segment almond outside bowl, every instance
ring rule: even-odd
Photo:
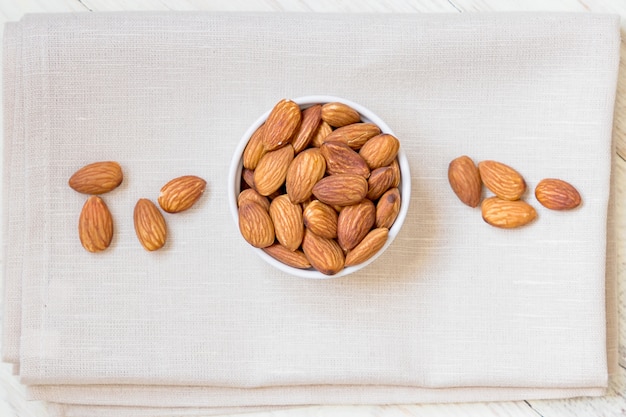
[[[279,270],[300,278],[317,279],[326,279],[343,277],[360,270],[376,260],[391,244],[401,229],[406,217],[409,207],[411,188],[411,179],[408,161],[402,146],[402,138],[398,138],[400,142],[400,148],[397,157],[401,173],[401,181],[399,187],[401,198],[401,207],[397,219],[389,231],[388,238],[384,246],[373,256],[363,263],[345,268],[334,275],[326,275],[314,269],[300,269],[291,267],[277,260],[260,249],[250,246],[240,234],[241,245],[246,245],[268,264]],[[228,185],[228,195],[230,210],[238,232],[238,216],[237,197],[240,191],[241,176],[243,167],[242,156],[245,148],[251,136],[265,121],[271,112],[270,108],[254,122],[243,135],[235,151],[230,165]],[[291,99],[304,109],[315,104],[322,104],[332,102],[340,102],[348,105],[360,113],[363,122],[370,122],[378,125],[383,133],[394,134],[389,126],[379,117],[374,113],[361,105],[339,97],[319,95]]]

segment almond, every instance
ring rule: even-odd
[[[188,209],[195,204],[205,191],[206,185],[206,181],[199,177],[191,175],[187,175],[173,179],[167,183],[161,188],[158,202],[162,209],[169,213],[177,213]]]
[[[324,176],[326,169],[326,161],[318,148],[310,148],[298,154],[290,164],[286,176],[286,191],[293,203],[301,203],[311,198],[313,186]]]
[[[456,158],[450,162],[448,169],[448,178],[450,186],[458,198],[465,204],[471,207],[477,207],[480,202],[482,191],[482,184],[479,169],[474,163],[472,159],[465,155]]]
[[[104,161],[89,164],[81,168],[71,176],[68,183],[71,188],[80,193],[92,195],[98,195],[111,191],[120,185],[123,180],[123,175],[121,167],[117,162],[111,161]]]
[[[578,207],[581,203],[581,197],[576,188],[569,183],[560,179],[548,178],[540,181],[535,188],[535,195],[538,201],[546,208],[554,210],[569,210]]]
[[[393,180],[391,186],[391,188],[398,188],[400,184],[401,180],[401,173],[398,161],[397,159],[394,159],[390,165],[388,165],[392,168],[393,172]]]
[[[359,153],[367,163],[371,170],[384,166],[390,165],[396,157],[399,150],[399,140],[390,134],[383,133],[368,140],[360,149]]]
[[[371,200],[377,200],[393,185],[395,178],[394,168],[390,166],[378,168],[371,172],[371,174],[368,180],[368,189],[367,198]]]
[[[239,193],[237,204],[239,208],[244,204],[251,202],[255,202],[261,204],[269,212],[270,203],[267,197],[261,195],[253,189],[247,189]]]
[[[306,207],[303,212],[303,219],[305,227],[312,231],[317,235],[329,239],[333,239],[337,237],[337,230],[338,214],[334,208],[317,200],[312,200]]]
[[[267,196],[277,191],[282,186],[285,181],[286,175],[290,164],[294,158],[294,149],[289,143],[288,145],[276,150],[266,153],[261,159],[254,172],[254,188],[262,195]]]
[[[376,206],[376,227],[379,228],[384,227],[390,229],[394,223],[399,213],[401,206],[401,197],[398,188],[392,188],[384,193],[379,200]]]
[[[271,202],[269,212],[271,218],[274,225],[275,234],[277,241],[290,250],[294,251],[300,247],[303,238],[304,228],[302,210],[299,204],[292,203],[288,195],[284,194],[277,197]]]
[[[151,251],[157,250],[164,246],[167,236],[165,219],[155,204],[151,201],[147,199],[139,199],[134,208],[134,225],[137,237],[139,241],[146,250]]]
[[[358,203],[365,198],[367,191],[367,182],[365,178],[359,175],[349,174],[336,174],[322,178],[313,188],[313,195],[321,201],[329,205],[346,206]]]
[[[84,204],[79,218],[78,233],[82,246],[88,251],[93,253],[102,251],[109,247],[113,236],[113,223],[112,216],[105,202],[99,196],[90,196]]]
[[[346,144],[342,142],[332,141],[325,141],[320,148],[321,153],[326,161],[326,169],[328,174],[353,174],[362,176],[368,178],[370,174],[370,170],[364,159],[355,151]]]
[[[246,146],[244,150],[242,159],[243,167],[247,169],[254,170],[261,158],[267,151],[264,146],[263,141],[263,133],[265,125],[264,123],[253,133]]]
[[[353,249],[367,234],[371,229],[375,222],[376,218],[376,209],[372,201],[365,199],[357,204],[344,207],[339,214],[337,228],[338,242],[342,249],[346,251]]]
[[[244,185],[250,188],[255,189],[254,180],[254,171],[249,169],[244,168],[242,171],[242,180],[243,180],[241,189]]]
[[[507,200],[496,197],[491,197],[483,200],[481,207],[482,215],[485,222],[496,227],[509,229],[519,227],[528,224],[536,218],[536,212],[534,208],[527,203],[521,200]]]
[[[380,134],[381,132],[380,128],[376,125],[372,123],[355,123],[338,128],[335,130],[324,139],[324,141],[337,141],[345,143],[353,149],[358,150],[371,138]]]
[[[497,196],[506,200],[519,200],[526,189],[526,184],[522,176],[516,170],[509,166],[496,161],[487,160],[479,162],[478,167],[481,179],[485,186]]]
[[[323,120],[320,124],[311,141],[311,146],[319,148],[324,142],[327,136],[333,132],[332,128],[329,124],[324,121]]]
[[[317,131],[317,129],[321,122],[321,104],[316,104],[302,111],[302,119],[300,127],[296,133],[292,143],[295,153],[297,154],[307,148]]]
[[[293,251],[283,246],[279,242],[272,245],[262,249],[264,251],[274,258],[283,263],[289,266],[300,269],[306,269],[311,267],[310,263],[303,252],[301,250],[297,250]]]
[[[240,207],[238,215],[239,219],[239,228],[242,235],[247,242],[253,246],[259,248],[267,247],[273,244],[275,239],[275,234],[273,222],[268,212],[261,204],[254,202],[248,202]]]
[[[287,99],[283,99],[276,104],[271,111],[265,123],[263,134],[263,142],[264,148],[268,151],[275,150],[289,144],[299,127],[301,120],[301,112],[299,106],[294,102]]]
[[[348,105],[338,102],[331,102],[323,105],[322,108],[321,118],[331,126],[337,128],[355,123],[360,122],[360,117],[359,113]]]
[[[371,230],[356,247],[347,253],[345,261],[345,267],[356,265],[365,262],[377,253],[386,243],[388,236],[388,229],[383,227],[384,228],[376,228]]]
[[[306,228],[302,245],[303,252],[313,267],[319,271],[326,275],[334,275],[343,269],[345,260],[344,254],[340,246],[335,240],[322,238]]]

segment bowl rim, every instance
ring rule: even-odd
[[[383,247],[367,260],[357,265],[346,267],[334,275],[326,275],[314,269],[300,269],[289,266],[272,257],[260,248],[253,247],[239,234],[239,238],[260,257],[270,265],[282,271],[302,278],[315,279],[328,279],[344,277],[364,268],[373,262],[382,255],[395,239],[403,225],[409,209],[411,193],[411,179],[408,159],[400,141],[400,146],[397,157],[401,175],[401,181],[398,187],[401,195],[401,207],[395,222],[389,230],[388,237]],[[230,210],[237,229],[239,225],[237,199],[240,189],[241,173],[243,168],[242,155],[251,136],[265,121],[271,112],[271,107],[257,119],[243,134],[234,152],[230,165],[228,175],[228,197]],[[361,115],[362,121],[374,123],[381,129],[381,133],[386,133],[396,136],[391,128],[376,114],[367,108],[350,100],[330,95],[310,95],[291,99],[302,108],[318,104],[333,102],[339,102],[350,106]]]

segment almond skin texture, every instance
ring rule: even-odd
[[[378,252],[383,247],[387,240],[388,236],[388,228],[375,228],[370,231],[356,247],[347,253],[345,261],[345,267],[352,266],[365,262]]]
[[[299,204],[292,203],[287,195],[285,194],[277,197],[271,202],[269,212],[271,218],[274,225],[275,235],[278,242],[291,251],[295,251],[300,247],[303,238],[304,228],[302,210]]]
[[[311,146],[319,148],[323,144],[325,140],[332,132],[332,128],[329,124],[324,121],[323,120],[320,124],[311,141]]]
[[[383,194],[376,205],[376,227],[380,228],[384,227],[390,229],[398,216],[401,206],[401,197],[398,188],[392,188]]]
[[[188,175],[176,178],[170,181],[161,188],[158,202],[162,209],[169,213],[176,213],[184,211],[190,208],[197,202],[204,192],[206,187],[206,181],[198,176]]]
[[[253,202],[249,202],[239,207],[239,228],[242,235],[247,242],[253,246],[259,248],[267,247],[273,244],[275,239],[275,234],[273,222],[268,212],[261,204]]]
[[[450,186],[458,198],[465,204],[470,207],[477,207],[480,203],[482,191],[482,184],[479,170],[471,158],[465,155],[457,158],[450,162],[448,170],[448,178]]]
[[[326,167],[327,173],[331,175],[336,174],[351,174],[360,175],[367,179],[370,175],[370,170],[364,159],[355,151],[346,144],[342,142],[332,141],[326,141],[320,148],[321,153],[326,161]]]
[[[80,193],[91,195],[97,195],[106,193],[113,190],[121,184],[123,180],[123,173],[121,167],[117,162],[111,161],[104,161],[89,164],[81,168],[70,177],[68,183],[71,188]]]
[[[318,182],[313,188],[313,195],[319,200],[329,205],[346,206],[358,203],[365,198],[367,191],[367,182],[365,178],[359,175],[347,174],[338,174],[325,177]]]
[[[303,251],[309,261],[314,268],[326,275],[333,275],[339,272],[343,269],[345,260],[344,254],[340,246],[335,240],[330,239],[326,239],[316,235],[309,230],[305,230],[302,246]]]
[[[300,269],[307,269],[311,267],[310,263],[303,252],[299,250],[293,251],[285,247],[278,243],[277,243],[262,249],[267,253],[274,258],[283,263],[289,266]]]
[[[293,147],[296,154],[304,150],[310,143],[314,136],[321,121],[321,105],[317,104],[302,111],[302,119],[301,124],[292,142]]]
[[[491,197],[483,200],[481,207],[482,215],[485,222],[495,227],[509,229],[515,228],[526,225],[535,219],[537,215],[535,209],[527,203],[521,200],[505,200],[498,197]]]
[[[552,210],[569,210],[578,207],[581,203],[581,196],[574,186],[565,181],[558,179],[548,178],[540,181],[535,188],[535,195],[538,201],[545,207]]]
[[[249,202],[255,202],[262,205],[269,212],[270,203],[267,197],[261,195],[253,189],[247,189],[239,193],[237,201],[237,206],[240,207],[245,204]]]
[[[298,154],[291,163],[286,175],[286,191],[293,203],[301,203],[307,201],[311,196],[314,185],[324,176],[326,169],[326,163],[325,159],[318,148],[310,148]]]
[[[393,188],[398,188],[400,184],[401,180],[401,173],[398,161],[399,160],[395,159],[394,160],[389,166],[392,168],[393,172],[393,180],[391,186]]]
[[[368,233],[374,224],[376,219],[376,209],[372,201],[365,199],[356,205],[347,206],[339,213],[337,231],[339,244],[344,251],[350,250],[357,246]]]
[[[299,106],[291,100],[283,99],[277,103],[271,111],[265,123],[263,134],[263,143],[265,150],[270,151],[280,148],[288,144],[292,139],[299,127],[301,122],[301,112]]]
[[[514,169],[509,166],[499,162],[487,160],[479,162],[478,167],[481,179],[485,186],[497,196],[502,199],[512,201],[520,199],[526,189],[526,184],[522,176]]]
[[[303,212],[303,219],[305,227],[321,237],[329,239],[333,239],[337,237],[338,212],[334,208],[317,200],[312,200],[306,207]]]
[[[147,199],[140,199],[136,204],[134,211],[134,225],[137,237],[139,241],[146,250],[151,251],[157,250],[164,246],[167,238],[166,224],[162,214],[154,203]]]
[[[97,196],[90,196],[85,203],[82,209],[79,219],[78,231],[80,240],[83,247],[88,251],[94,253],[102,251],[109,247],[113,236],[113,222],[111,214],[107,206],[101,198]]]
[[[289,144],[277,150],[266,153],[261,159],[254,172],[254,187],[261,195],[268,196],[274,193],[282,186],[285,181],[288,169],[290,164],[294,158],[294,148]]]
[[[371,200],[376,200],[380,198],[389,188],[391,188],[394,182],[394,169],[390,166],[378,168],[371,172],[371,174],[368,180],[368,189],[367,198]]]
[[[324,139],[324,141],[337,141],[345,143],[353,149],[358,150],[371,138],[380,134],[381,132],[380,128],[376,125],[372,123],[354,123],[349,125],[341,127],[335,130]]]
[[[383,166],[390,165],[396,157],[399,150],[399,140],[392,135],[388,134],[380,134],[368,140],[361,148],[359,152],[368,165],[372,170]]]
[[[267,151],[264,146],[263,141],[263,133],[265,125],[261,125],[253,134],[249,140],[244,150],[242,159],[243,163],[243,167],[247,169],[254,170],[261,158]]]
[[[331,126],[337,128],[351,124],[360,122],[360,116],[358,112],[345,104],[337,102],[323,104],[322,109],[321,118]]]

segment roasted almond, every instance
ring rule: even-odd
[[[275,234],[273,222],[267,210],[261,204],[254,202],[249,202],[240,206],[238,215],[239,221],[239,228],[242,235],[247,242],[251,245],[258,248],[263,248],[272,245],[275,240]]]
[[[395,179],[394,177],[395,175],[393,167],[389,166],[385,166],[376,169],[372,171],[370,176],[368,180],[368,189],[367,198],[371,200],[376,200],[380,198],[388,189],[392,187]]]
[[[302,119],[301,124],[292,142],[293,147],[296,154],[304,150],[309,145],[315,134],[321,122],[321,104],[316,104],[302,111]]]
[[[318,200],[312,200],[305,208],[303,212],[303,219],[305,227],[315,233],[315,234],[328,239],[333,239],[337,237],[337,231],[338,213],[334,208]]]
[[[263,142],[264,148],[268,151],[275,150],[289,144],[299,127],[301,122],[301,112],[299,106],[294,102],[287,99],[283,99],[276,104],[271,111],[266,121],[263,131]]]
[[[311,267],[310,263],[303,252],[301,250],[297,250],[293,251],[283,246],[279,243],[272,244],[273,245],[263,248],[263,252],[264,251],[277,260],[289,266],[296,268],[303,269],[307,269]]]
[[[339,128],[335,130],[326,137],[323,141],[337,141],[345,143],[353,149],[358,150],[371,138],[380,134],[381,132],[380,128],[376,125],[372,123],[354,123]]]
[[[376,209],[372,201],[364,198],[360,203],[344,207],[338,216],[337,233],[338,237],[337,239],[339,244],[344,251],[350,250],[360,243],[370,230],[375,223],[376,217]]]
[[[247,169],[254,170],[261,158],[267,151],[264,146],[263,141],[263,132],[265,125],[263,124],[253,133],[246,146],[244,150],[242,159],[243,167]]]
[[[352,266],[365,262],[377,253],[385,244],[388,238],[388,228],[375,228],[370,231],[362,240],[359,244],[347,253],[345,261],[345,267]]]
[[[246,186],[250,188],[255,189],[254,180],[254,171],[249,169],[244,168],[242,171],[242,189]]]
[[[72,175],[69,180],[69,186],[76,191],[84,194],[95,195],[106,193],[113,190],[121,184],[123,180],[123,174],[121,166],[117,162],[111,161],[104,161],[89,164],[81,168]]]
[[[545,207],[552,210],[569,210],[578,207],[581,203],[581,197],[576,188],[569,183],[559,179],[548,178],[540,181],[535,188],[535,195],[538,201]]]
[[[311,141],[310,146],[318,148],[323,144],[326,137],[333,131],[330,125],[323,120],[318,127]]]
[[[448,169],[448,178],[450,186],[458,198],[465,204],[471,207],[477,207],[480,202],[482,191],[482,183],[478,167],[474,163],[472,159],[465,155],[456,158],[450,162]]]
[[[376,206],[376,227],[379,228],[383,227],[390,229],[394,223],[400,211],[401,205],[401,197],[398,188],[392,188],[384,193],[379,200]]]
[[[88,251],[93,253],[102,251],[109,247],[113,236],[113,223],[112,216],[105,202],[99,196],[90,196],[84,204],[79,218],[78,233],[82,246]]]
[[[269,211],[270,203],[267,197],[261,195],[255,190],[250,188],[243,191],[239,193],[237,204],[239,208],[244,204],[251,202],[255,202],[261,204],[265,209]]]
[[[176,213],[181,212],[190,208],[197,202],[204,192],[206,187],[206,181],[199,177],[191,175],[186,175],[171,180],[162,187],[158,198],[158,202],[162,209],[169,213]]]
[[[277,241],[290,250],[294,251],[299,248],[302,242],[304,230],[304,226],[301,205],[292,203],[288,195],[284,194],[273,199],[270,205],[269,213],[274,225],[275,234]]]
[[[368,140],[360,149],[359,153],[367,163],[371,170],[384,166],[390,165],[396,157],[398,153],[400,144],[397,138],[390,134],[383,133]]]
[[[326,163],[325,159],[318,148],[310,148],[298,154],[290,164],[286,176],[286,191],[293,203],[301,203],[311,198],[313,186],[324,176],[326,169]]]
[[[526,225],[535,219],[537,214],[534,208],[523,200],[507,200],[496,197],[491,197],[483,200],[481,207],[482,215],[485,222],[495,227],[509,229]]]
[[[326,275],[333,275],[339,272],[343,269],[345,260],[344,254],[340,246],[335,240],[323,238],[305,228],[304,240],[303,238],[302,248],[305,255],[314,268]]]
[[[267,153],[262,157],[254,172],[254,187],[261,195],[268,196],[275,192],[284,184],[289,166],[294,158],[294,150],[290,143],[283,147]]]
[[[497,196],[505,200],[519,200],[526,189],[526,184],[522,176],[514,168],[496,161],[489,160],[479,162],[478,167],[481,179],[487,188]]]
[[[321,118],[331,126],[337,128],[351,124],[360,122],[360,116],[358,112],[348,105],[338,102],[330,102],[332,103],[327,103],[322,106]]]
[[[147,199],[139,199],[134,208],[134,225],[137,237],[139,241],[146,250],[151,251],[157,250],[165,245],[167,237],[167,233],[165,219],[155,204],[151,201]]]
[[[338,174],[353,174],[362,176],[367,179],[370,174],[370,170],[364,159],[355,151],[346,144],[342,142],[332,141],[325,141],[320,148],[321,153],[326,161],[326,170],[329,175]]]
[[[346,206],[358,203],[365,198],[367,191],[367,181],[363,176],[351,174],[336,174],[322,178],[313,188],[313,195],[319,200],[329,205]]]

